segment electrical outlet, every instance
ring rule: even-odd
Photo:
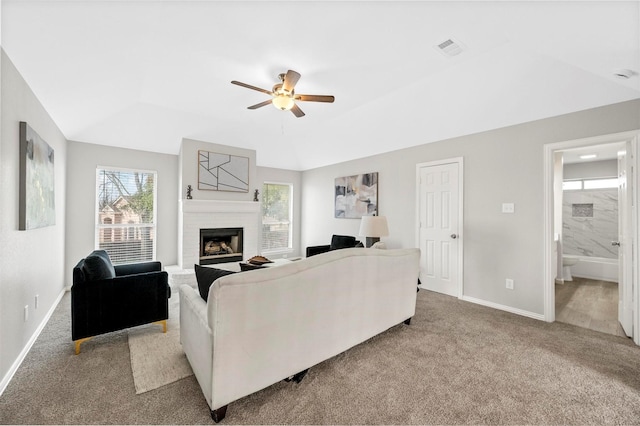
[[[506,279],[506,288],[512,290],[514,289],[514,280],[512,279]]]
[[[38,309],[39,305],[39,296],[37,293],[35,296],[34,309]]]
[[[27,305],[25,305],[24,310],[24,322],[27,322],[29,317],[29,306]]]
[[[515,209],[515,207],[514,203],[503,203],[502,206],[502,213],[514,213]]]

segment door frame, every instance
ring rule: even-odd
[[[548,322],[555,322],[555,279],[556,271],[553,267],[555,246],[554,235],[554,202],[553,195],[554,173],[554,155],[555,151],[603,144],[630,141],[632,153],[631,164],[634,170],[633,187],[629,194],[630,198],[631,220],[633,228],[630,232],[633,243],[637,246],[639,240],[638,217],[638,211],[637,206],[640,182],[639,174],[638,141],[640,137],[640,131],[631,131],[587,138],[547,144],[544,145],[544,176],[543,180],[544,240],[544,320]],[[640,297],[636,297],[633,303],[633,341],[640,346]],[[636,248],[631,260],[633,272],[631,277],[632,293],[637,296],[640,288],[638,281],[638,266],[640,262],[640,254]]]
[[[416,164],[416,206],[415,223],[416,235],[415,237],[416,247],[420,248],[420,192],[421,188],[420,171],[422,168],[456,163],[458,166],[458,215],[458,248],[457,252],[458,260],[457,274],[458,276],[457,295],[458,299],[462,299],[464,292],[464,264],[463,260],[464,246],[464,224],[463,220],[464,216],[464,206],[463,202],[464,198],[464,164],[463,157],[455,157],[451,158],[420,163]]]

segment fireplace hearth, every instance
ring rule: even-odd
[[[200,252],[199,264],[204,265],[239,261],[243,261],[243,228],[211,228],[207,229],[200,229]]]

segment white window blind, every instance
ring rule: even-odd
[[[96,249],[103,249],[107,251],[113,263],[118,264],[155,260],[156,246],[156,172],[148,171],[112,169],[99,167],[96,172],[96,212],[95,245]]]
[[[261,251],[264,253],[289,250],[292,249],[292,185],[280,183],[266,183],[263,185],[262,198],[262,238]]]

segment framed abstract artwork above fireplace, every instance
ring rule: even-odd
[[[245,157],[199,150],[198,153],[198,190],[204,190],[242,192],[249,192],[249,158]]]

